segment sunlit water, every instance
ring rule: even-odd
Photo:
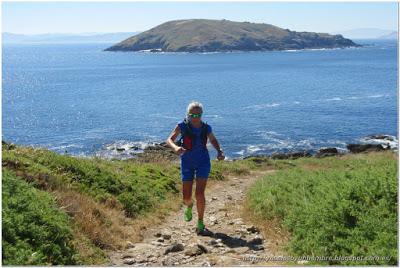
[[[111,44],[19,45],[3,45],[3,140],[27,145],[42,146],[61,153],[67,152],[73,155],[98,155],[106,157],[128,157],[144,148],[148,143],[164,141],[178,122],[184,118],[187,104],[192,100],[198,100],[204,104],[204,120],[209,123],[229,159],[254,154],[303,150],[313,151],[325,146],[333,146],[344,150],[347,143],[363,141],[364,137],[373,134],[387,134],[397,137],[397,45],[395,41],[357,40],[366,46],[361,48],[272,52],[214,53],[157,53],[103,52]],[[217,156],[210,144],[211,157]],[[117,146],[126,150],[116,151]]]

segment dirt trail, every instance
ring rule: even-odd
[[[195,202],[193,209],[193,218],[191,222],[184,222],[183,217],[184,207],[165,218],[164,223],[157,226],[149,227],[143,235],[144,239],[139,243],[132,243],[126,249],[109,253],[111,263],[108,265],[129,266],[172,266],[181,265],[208,266],[247,265],[274,265],[274,262],[268,262],[245,259],[247,257],[264,257],[276,255],[276,251],[272,253],[276,240],[263,237],[258,228],[241,217],[242,204],[248,187],[261,177],[274,172],[274,170],[265,170],[263,171],[252,171],[250,175],[236,176],[230,176],[226,181],[218,182],[206,188],[206,208],[204,220],[207,228],[212,232],[211,236],[197,236],[195,232],[197,217]]]

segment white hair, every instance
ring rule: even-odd
[[[187,107],[187,114],[189,114],[192,109],[195,108],[200,108],[202,113],[203,111],[203,106],[200,102],[196,101],[191,101]]]

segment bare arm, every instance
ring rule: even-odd
[[[180,153],[184,151],[186,150],[182,147],[176,145],[174,141],[180,133],[180,128],[178,124],[177,124],[173,131],[171,132],[166,141],[166,142],[176,153]]]
[[[208,134],[208,137],[211,143],[217,151],[218,153],[218,157],[216,157],[220,160],[223,160],[225,157],[223,152],[222,149],[221,149],[218,141],[212,132]]]
[[[222,150],[221,149],[218,141],[212,132],[208,134],[208,137],[211,143],[218,152]]]

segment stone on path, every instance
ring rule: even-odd
[[[174,242],[173,244],[167,247],[164,253],[164,255],[166,255],[171,252],[176,252],[185,250],[184,249],[184,248],[183,244]]]

